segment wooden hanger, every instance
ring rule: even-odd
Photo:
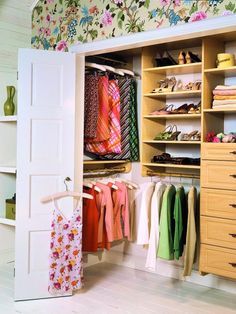
[[[94,63],[86,62],[85,61],[85,66],[88,67],[100,70],[106,72],[106,68],[102,65]]]
[[[62,198],[67,197],[81,198],[81,197],[89,199],[93,199],[93,196],[87,193],[83,193],[79,192],[71,191],[68,190],[68,185],[67,187],[66,181],[70,181],[72,180],[68,177],[66,177],[64,181],[64,183],[66,187],[66,191],[62,192],[60,192],[53,194],[50,195],[42,198],[41,201],[43,203],[51,202],[51,201]]]
[[[124,73],[124,72],[121,71],[116,69],[116,68],[106,65],[103,65],[103,66],[106,70],[122,76],[126,75]]]
[[[96,186],[96,182],[95,185],[92,181],[91,183],[89,182],[85,182],[84,180],[83,185],[84,186],[90,188],[92,188],[94,185],[94,190],[98,192],[99,194],[101,191],[101,189],[100,188]]]
[[[123,69],[119,68],[120,69],[115,69],[129,75],[133,77],[135,76],[135,73],[132,71],[127,69]]]

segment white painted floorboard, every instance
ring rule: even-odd
[[[96,264],[85,269],[85,285],[84,289],[76,293],[73,297],[17,302],[13,302],[13,281],[12,277],[13,265],[11,264],[0,268],[0,314],[20,313],[27,314],[71,314],[75,313],[84,314],[176,314],[227,314],[236,313],[236,296],[222,291],[172,279],[149,273],[107,263]]]

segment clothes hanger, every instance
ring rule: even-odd
[[[94,190],[98,192],[99,194],[101,191],[101,189],[100,188],[96,186],[96,183],[94,184],[91,182],[92,183],[83,181],[83,186],[90,188],[92,188],[94,185]]]
[[[122,76],[126,75],[124,73],[124,72],[121,71],[116,69],[116,68],[106,65],[103,65],[103,66],[106,70]]]
[[[103,179],[97,181],[104,184],[106,184],[110,182],[114,184],[112,184],[111,188],[115,189],[113,190],[118,190],[119,189],[118,186],[113,183],[112,180],[111,178],[107,179],[103,178]]]
[[[133,77],[135,76],[135,73],[132,71],[127,69],[119,68],[120,69],[115,69],[129,75]]]
[[[85,66],[88,67],[93,68],[106,72],[106,68],[102,65],[94,63],[89,62],[85,62]]]
[[[41,201],[43,203],[45,203],[53,201],[53,200],[62,198],[67,197],[72,197],[77,198],[81,197],[89,199],[93,199],[93,196],[87,193],[77,192],[73,191],[69,191],[68,187],[66,183],[66,181],[70,181],[72,180],[68,177],[66,177],[64,181],[64,183],[66,187],[66,191],[62,192],[60,192],[53,194],[50,195],[42,198]]]

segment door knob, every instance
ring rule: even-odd
[[[230,233],[228,234],[234,238],[236,238],[236,234],[234,233]]]
[[[236,267],[236,263],[231,263],[231,262],[228,264],[235,268]]]
[[[230,204],[228,205],[234,208],[236,208],[236,204]]]

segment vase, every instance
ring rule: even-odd
[[[15,93],[15,87],[13,86],[7,86],[7,99],[4,104],[4,113],[6,116],[11,115],[13,115],[15,110],[15,105],[13,101],[13,100]]]

